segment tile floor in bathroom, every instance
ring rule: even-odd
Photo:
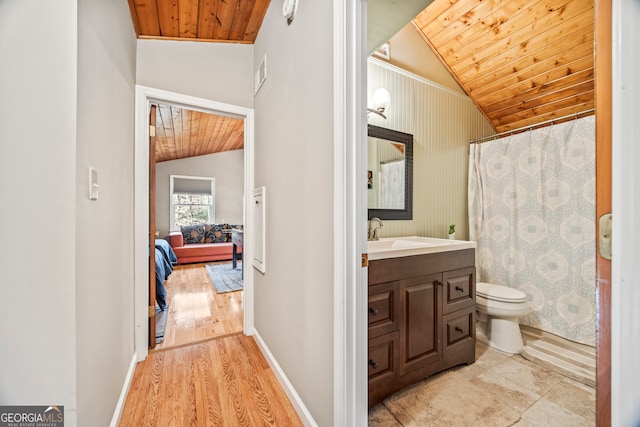
[[[513,426],[595,426],[595,389],[580,382],[551,371],[528,360],[519,355],[511,355],[494,349],[477,340],[476,349],[476,361],[473,365],[456,367],[433,376],[406,388],[391,396],[370,410],[368,425],[389,427],[446,426],[488,426],[492,427]]]

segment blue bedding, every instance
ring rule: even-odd
[[[164,256],[170,265],[177,264],[177,257],[175,253],[170,245],[166,240],[162,239],[155,239],[155,247],[162,251]]]
[[[177,262],[177,258],[173,250],[167,241],[162,239],[155,239],[155,265],[156,287],[156,301],[161,310],[163,311],[167,308],[166,299],[166,289],[163,282],[168,279],[173,270],[173,264]]]

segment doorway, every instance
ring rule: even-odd
[[[166,305],[163,310],[157,307],[155,319],[150,324],[150,349],[164,350],[243,332],[242,275],[243,265],[240,260],[233,266],[232,235],[240,234],[243,227],[244,173],[244,119],[192,110],[167,104],[158,104],[150,120],[156,119],[155,145],[151,148],[150,183],[150,223],[153,218],[155,227],[150,230],[162,251],[169,252],[167,260],[160,256],[160,269],[166,278],[164,282],[155,275],[149,294],[159,287],[166,298],[158,300]],[[198,238],[192,238],[194,232]]]
[[[253,219],[253,208],[248,203],[251,199],[246,196],[253,190],[254,114],[252,109],[142,86],[136,86],[136,104],[135,125],[136,129],[134,153],[135,184],[134,193],[134,291],[135,341],[136,357],[138,361],[144,360],[148,354],[148,313],[147,306],[148,292],[148,224],[150,211],[148,206],[149,190],[149,169],[148,165],[149,153],[148,141],[149,133],[149,112],[152,104],[170,105],[195,111],[244,119],[244,177],[243,224],[245,232],[243,254],[244,260],[251,260],[254,246],[252,233]],[[247,267],[244,275],[243,308],[243,331],[245,335],[253,335],[253,271]]]

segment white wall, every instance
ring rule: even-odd
[[[114,0],[108,2],[67,0],[58,2],[4,1],[0,3],[0,53],[5,65],[0,68],[0,90],[3,102],[0,107],[0,196],[17,208],[2,210],[2,221],[11,244],[0,248],[0,266],[3,272],[3,294],[8,302],[0,313],[0,336],[4,345],[0,357],[0,400],[2,404],[65,405],[65,425],[109,425],[133,352],[132,257],[131,251],[132,195],[133,86],[135,73],[135,40],[127,5]],[[86,173],[88,164],[96,165],[100,172],[101,198],[96,202],[87,201]]]
[[[78,109],[76,183],[76,288],[78,425],[108,425],[112,417],[134,353],[133,340],[133,156],[136,41],[128,5],[120,0],[80,0],[78,11]],[[99,175],[99,199],[95,201],[88,200],[88,166],[96,167]]]
[[[0,197],[3,202],[0,215],[6,244],[0,246],[1,287],[4,303],[0,315],[0,403],[4,405],[65,405],[66,426],[76,426],[76,280],[75,263],[76,101],[77,45],[76,0],[61,0],[55,2],[4,0],[0,2],[0,98]]]
[[[464,91],[442,63],[440,59],[423,39],[412,23],[409,23],[390,39],[390,59],[388,62],[403,69],[432,81],[461,94],[466,95]]]
[[[613,185],[612,287],[612,426],[640,426],[640,395],[638,389],[640,382],[640,371],[637,364],[640,358],[640,268],[638,263],[640,251],[640,226],[638,219],[640,212],[640,172],[638,168],[640,161],[640,148],[638,144],[640,107],[640,86],[638,82],[638,71],[640,67],[640,56],[637,51],[640,38],[640,4],[636,2],[613,0],[613,145],[612,149],[613,159],[612,171]]]
[[[170,199],[169,195],[170,187],[170,175],[182,175],[208,177],[215,177],[215,220],[218,224],[223,222],[234,225],[243,223],[244,168],[244,150],[240,149],[207,155],[156,163],[156,227],[162,237],[168,236],[170,225]]]
[[[318,424],[326,427],[333,424],[333,118],[333,94],[332,9],[330,2],[300,2],[296,18],[289,27],[282,16],[279,3],[271,3],[255,45],[254,64],[259,64],[266,52],[268,68],[267,79],[255,98],[256,123],[255,186],[266,186],[266,274],[255,273],[255,328],[271,351]]]
[[[253,45],[159,40],[138,40],[137,63],[137,84],[145,86],[249,108],[253,107]]]

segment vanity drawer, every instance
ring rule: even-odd
[[[376,377],[383,376],[387,374],[393,374],[398,364],[398,350],[399,332],[393,332],[369,340],[368,351],[368,376],[370,380]]]
[[[368,316],[369,338],[381,335],[390,332],[398,330],[399,297],[399,290],[395,283],[387,283],[379,285],[369,286],[368,291]]]
[[[456,344],[467,341],[467,342],[475,340],[475,306],[459,312],[453,313],[444,316],[443,320],[444,330],[444,337],[445,349]]]
[[[445,293],[443,307],[443,313],[449,313],[475,305],[475,267],[445,272],[443,278],[445,286]]]

